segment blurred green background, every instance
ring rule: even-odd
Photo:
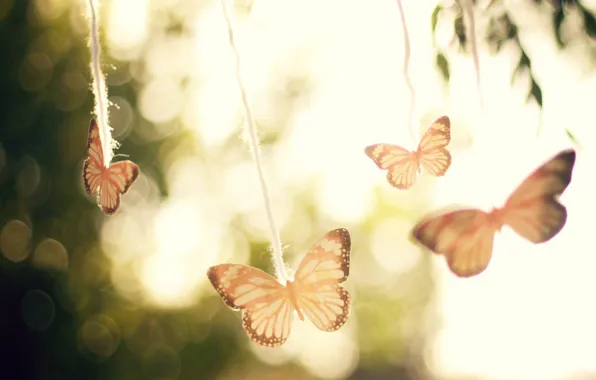
[[[367,142],[354,138],[345,144],[370,175],[359,179],[332,145],[341,145],[344,137],[334,130],[315,142],[319,126],[304,138],[290,121],[311,103],[319,82],[304,59],[310,48],[296,49],[262,70],[261,76],[247,75],[247,86],[257,88],[259,80],[272,86],[255,90],[255,112],[286,258],[291,268],[317,238],[333,228],[347,227],[353,237],[352,273],[346,284],[354,299],[354,313],[345,327],[333,334],[318,332],[307,323],[295,322],[288,348],[276,350],[255,348],[243,333],[238,313],[228,310],[206,280],[206,267],[223,262],[248,263],[273,273],[262,203],[250,153],[242,138],[242,119],[222,15],[217,2],[198,0],[140,1],[116,0],[101,2],[103,61],[111,101],[110,122],[121,145],[116,154],[126,155],[141,167],[142,175],[123,199],[123,207],[115,217],[105,217],[82,187],[81,172],[86,150],[87,131],[94,101],[90,88],[87,12],[84,0],[0,0],[0,302],[0,379],[299,379],[322,378],[378,379],[417,379],[434,378],[426,362],[428,339],[438,327],[433,299],[434,283],[429,258],[403,241],[415,219],[430,207],[432,192],[396,193],[361,152]],[[450,57],[469,50],[457,2],[427,13],[425,29],[435,31],[439,15],[445,12],[455,42],[435,49],[435,71],[450,80]],[[515,23],[493,3],[487,27],[478,37],[498,51],[508,40],[519,45],[518,71],[531,68],[530,54],[520,47]],[[220,88],[206,73],[219,64],[203,59],[201,41],[209,41],[226,60],[220,77],[230,92],[203,95],[198,88]],[[347,192],[373,177],[378,179],[360,210],[335,213],[321,204],[335,200],[350,204],[364,192]],[[577,2],[533,2],[551,9],[553,30],[540,32],[566,46],[565,34],[559,31],[565,17],[561,5],[578,8]],[[326,169],[345,166],[332,177],[343,180],[335,191],[322,189],[326,173],[300,170],[307,156]],[[259,34],[238,29],[240,52],[248,67],[258,66],[261,56],[241,45]],[[238,23],[250,19],[260,0],[228,2]],[[596,21],[582,6],[583,29],[588,39],[595,36]],[[532,74],[525,91],[542,107],[542,90]],[[396,59],[391,87],[401,87],[401,58]],[[466,134],[454,138],[455,149],[466,149]],[[206,38],[200,24],[209,20],[216,26]],[[394,11],[395,33],[392,39],[401,40],[398,13]],[[433,189],[433,179],[421,177],[419,187]],[[266,158],[282,153],[294,156],[287,161]],[[307,141],[292,151],[289,144],[302,138]],[[594,51],[593,41],[582,57],[590,57]],[[399,43],[387,48],[402,54]],[[286,1],[278,9],[297,7]],[[378,107],[391,107],[388,99]]]

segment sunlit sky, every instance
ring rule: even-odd
[[[446,176],[435,181],[432,209],[456,203],[488,209],[502,204],[514,187],[537,166],[563,148],[572,146],[562,128],[569,128],[581,143],[572,182],[562,198],[569,214],[567,225],[553,241],[535,247],[505,228],[496,238],[493,260],[484,274],[466,281],[452,276],[441,256],[433,259],[437,281],[436,300],[442,323],[428,350],[428,364],[438,377],[456,378],[471,373],[486,379],[567,379],[582,371],[596,371],[592,347],[596,337],[596,309],[592,305],[596,257],[591,253],[588,226],[594,210],[589,162],[596,162],[592,148],[595,135],[591,114],[596,75],[583,73],[556,50],[544,31],[522,35],[532,54],[540,58],[532,65],[543,89],[544,105],[540,138],[535,137],[540,118],[537,106],[525,103],[527,84],[522,78],[512,88],[509,79],[517,58],[515,51],[492,58],[481,45],[480,56],[484,110],[479,107],[472,60],[469,56],[451,57],[451,84],[445,89],[435,69],[430,24],[434,1],[403,0],[411,38],[411,74],[416,93],[415,127],[424,130],[434,118],[446,113],[451,117],[453,164]],[[269,106],[280,75],[294,71],[307,74],[314,90],[284,125],[290,135],[263,156],[271,188],[274,213],[278,226],[302,211],[294,209],[285,188],[320,174],[322,181],[317,198],[319,208],[339,222],[354,223],[363,219],[374,207],[373,190],[379,187],[391,194],[383,173],[377,170],[363,153],[364,146],[383,141],[414,148],[407,125],[409,95],[402,74],[404,46],[397,5],[393,0],[372,1],[364,0],[253,0],[250,16],[232,17],[245,82],[254,114],[258,120],[277,120],[280,111]],[[212,183],[213,170],[196,158],[172,163],[168,170],[169,198],[160,204],[155,183],[143,174],[127,196],[121,212],[106,222],[102,235],[104,247],[114,262],[113,282],[125,296],[135,297],[140,291],[148,301],[167,307],[183,307],[196,302],[197,294],[211,290],[204,274],[209,266],[223,262],[247,262],[249,244],[242,236],[229,236],[227,210],[241,211],[250,219],[254,235],[267,239],[268,230],[253,162],[227,170]],[[175,0],[103,1],[108,54],[123,60],[144,59],[148,68],[139,100],[139,112],[148,120],[161,126],[178,116],[207,148],[219,146],[242,125],[240,102],[226,26],[218,1],[208,2],[199,10]],[[321,377],[341,377],[350,373],[359,355],[353,339],[356,325],[350,323],[334,334],[319,333],[311,324],[296,321],[289,342],[278,350],[253,349],[262,360],[273,363],[295,358]],[[407,240],[408,222],[397,219],[379,226],[371,257],[395,273],[408,270],[419,258],[416,250]],[[162,35],[150,35],[149,17],[153,23],[163,22],[157,15],[167,7],[183,19],[192,19],[193,35],[173,39]],[[306,227],[281,238],[302,253],[312,242],[302,240],[312,232]],[[549,18],[535,15],[519,20],[522,31],[546,24]],[[129,281],[127,271],[138,261],[140,285]],[[150,38],[152,46],[143,57],[141,46]],[[191,85],[182,90],[180,78],[191,77]],[[522,0],[505,2],[511,7],[524,5]]]

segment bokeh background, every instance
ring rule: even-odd
[[[81,173],[94,98],[90,90],[87,3],[81,0],[0,0],[0,379],[459,379],[596,379],[595,249],[591,238],[594,216],[594,120],[596,36],[595,1],[474,0],[484,108],[480,106],[470,45],[459,2],[403,0],[411,41],[410,71],[415,90],[414,127],[418,135],[443,113],[451,116],[453,164],[446,176],[438,179],[423,175],[409,192],[394,190],[362,150],[368,144],[384,142],[415,148],[406,123],[410,99],[402,72],[405,45],[397,5],[394,0],[228,0],[246,86],[259,131],[276,222],[280,226],[288,268],[294,268],[310,245],[327,231],[345,226],[352,234],[352,270],[346,286],[354,297],[353,312],[345,327],[334,333],[319,332],[310,322],[295,321],[289,341],[279,349],[257,347],[244,335],[238,314],[225,306],[204,275],[209,266],[225,262],[250,264],[273,273],[267,222],[256,172],[243,129],[244,120],[225,23],[218,0],[100,0],[101,39],[114,137],[121,143],[115,161],[128,156],[142,168],[116,216],[106,217],[83,191]],[[485,208],[500,206],[517,184],[546,159],[568,146],[579,151],[572,181],[562,198],[570,213],[566,228],[552,241],[535,247],[506,228],[496,238],[492,263],[482,275],[464,281],[450,274],[442,258],[421,250],[408,241],[409,229],[428,211],[455,203]]]

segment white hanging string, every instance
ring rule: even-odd
[[[250,138],[250,145],[254,158],[261,187],[272,239],[273,258],[276,274],[279,280],[284,284],[288,280],[283,259],[283,253],[281,241],[279,233],[275,223],[271,205],[271,200],[267,182],[265,177],[256,127],[250,109],[247,98],[246,91],[241,78],[240,59],[238,51],[235,44],[233,29],[224,0],[220,0],[221,7],[225,18],[228,30],[229,42],[236,59],[236,77],[241,94],[241,98],[244,110]]]
[[[96,115],[96,120],[99,126],[102,143],[102,147],[104,162],[103,164],[107,167],[110,163],[113,156],[113,148],[115,144],[112,139],[110,126],[108,120],[108,105],[107,92],[105,84],[105,79],[100,66],[101,58],[101,48],[99,40],[99,17],[95,0],[88,0],[90,19],[90,36],[89,43],[91,56],[92,90],[94,94],[95,102],[94,110]]]
[[[404,40],[404,52],[403,75],[410,94],[410,105],[408,113],[408,124],[414,144],[417,144],[418,140],[413,121],[413,115],[415,107],[415,92],[409,73],[409,63],[411,51],[409,34],[404,11],[401,0],[397,0],[398,8],[399,8]]]

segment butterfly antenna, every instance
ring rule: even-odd
[[[410,97],[410,106],[408,112],[408,124],[410,131],[411,136],[415,145],[417,142],[417,137],[414,131],[414,127],[412,122],[415,105],[415,91],[413,86],[411,80],[409,73],[409,63],[411,51],[410,41],[408,29],[404,11],[401,0],[397,0],[397,4],[399,9],[403,33],[404,41],[404,54],[403,73],[404,79],[408,88]]]
[[[483,108],[483,98],[481,89],[481,85],[480,68],[476,34],[475,18],[474,13],[473,5],[471,0],[462,0],[462,5],[464,12],[467,16],[468,24],[468,33],[473,60],[475,69],[477,90],[480,104],[480,107]]]
[[[240,62],[239,54],[235,44],[233,28],[225,4],[225,0],[220,0],[223,14],[227,25],[229,41],[230,46],[236,58],[236,77],[240,92],[250,139],[251,148],[256,165],[269,224],[272,237],[273,258],[277,277],[285,284],[288,279],[285,269],[285,265],[283,259],[283,254],[280,236],[274,220],[271,204],[271,200],[267,182],[265,177],[259,144],[259,140],[256,128],[248,102],[246,91],[241,77]]]

